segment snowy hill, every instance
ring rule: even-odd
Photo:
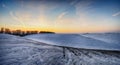
[[[45,43],[39,42],[32,40],[21,37],[5,34],[0,34],[0,65],[120,65],[120,51],[107,51],[93,50],[83,49],[68,47],[57,46],[49,45]]]
[[[93,33],[89,34],[80,34],[80,35],[91,38],[96,39],[109,43],[120,44],[120,33]]]
[[[120,51],[120,40],[118,40],[120,37],[120,35],[116,34],[110,34],[112,35],[108,34],[37,34],[33,35],[29,35],[24,37],[30,39],[40,42],[43,42],[48,44],[60,46],[64,46],[78,48],[93,49],[108,50],[116,50]]]

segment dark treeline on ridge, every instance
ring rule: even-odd
[[[33,31],[28,31],[16,30],[11,30],[8,28],[1,28],[0,33],[10,34],[14,35],[23,36],[33,34],[45,34],[43,33],[48,34],[55,34],[55,32],[47,31],[35,31],[37,30]]]

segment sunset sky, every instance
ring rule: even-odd
[[[0,28],[3,27],[9,28],[13,30],[17,29],[26,30],[36,30],[40,31],[42,30],[47,31],[51,31],[59,33],[73,33],[90,32],[113,32],[120,31],[120,0],[0,0]]]

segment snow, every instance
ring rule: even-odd
[[[120,40],[118,40],[120,37],[120,35],[116,34],[104,34],[100,33],[102,34],[38,34],[25,36],[25,38],[31,39],[39,42],[43,42],[48,44],[60,46],[64,46],[78,48],[92,49],[107,50],[116,50],[120,51]]]
[[[86,37],[92,38],[103,41],[109,43],[120,44],[120,33],[93,33],[89,34],[80,34]]]
[[[106,51],[94,50],[84,49],[68,47],[56,46],[50,45],[45,43],[32,40],[17,36],[10,35],[6,34],[0,34],[0,65],[120,65],[120,51]],[[44,35],[43,36],[44,38]]]

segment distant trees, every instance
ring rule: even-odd
[[[11,34],[11,33],[10,29],[6,28],[1,28],[0,33],[4,33]]]
[[[53,33],[54,34],[56,32],[45,31],[41,31],[38,33]]]
[[[1,29],[0,33],[4,33],[4,28],[1,28]]]
[[[40,34],[47,33],[54,34],[56,32],[44,31],[28,31],[16,30],[11,31],[11,30],[7,28],[3,28],[3,26],[0,31],[0,33],[12,34],[13,35],[23,36],[33,34]]]

